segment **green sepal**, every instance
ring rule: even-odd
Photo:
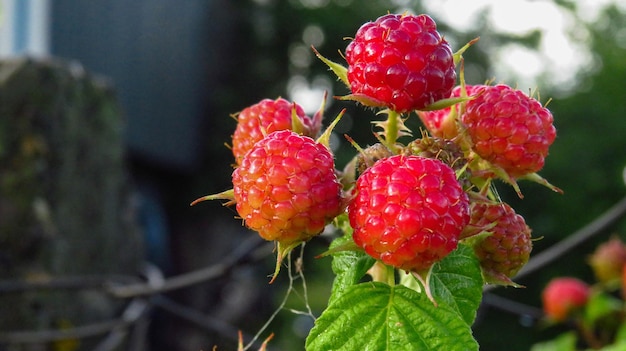
[[[234,198],[234,191],[233,189],[229,189],[220,193],[208,195],[199,198],[190,203],[190,206],[193,206],[200,202],[206,201],[209,200],[217,200],[219,199],[224,200],[228,200],[229,201],[224,204],[226,206],[231,205],[235,203]]]
[[[269,283],[272,284],[275,280],[279,273],[281,268],[282,262],[289,254],[292,250],[304,242],[299,241],[288,243],[282,243],[276,240],[276,245],[277,257],[276,261],[275,270],[273,274]]]
[[[330,148],[330,136],[332,135],[332,131],[346,112],[346,110],[344,107],[336,117],[320,136],[318,137],[317,142],[322,144],[328,148],[329,150]]]
[[[462,56],[465,51],[471,46],[477,42],[478,42],[479,38],[479,37],[473,39],[466,44],[456,52],[453,55],[454,64],[455,66],[462,60]]]
[[[472,96],[468,96],[464,97],[453,97],[441,99],[419,110],[422,111],[432,111],[439,110],[454,106],[454,105],[471,100],[475,97]]]
[[[346,86],[350,86],[349,82],[347,78],[347,68],[340,64],[334,62],[326,58],[319,53],[315,48],[316,47],[311,46],[312,49],[317,57],[329,67],[335,74]]]
[[[344,101],[354,101],[368,107],[382,108],[388,106],[384,102],[366,95],[356,93],[358,94],[351,94],[335,97],[338,99]]]
[[[538,173],[532,173],[519,178],[518,179],[531,181],[537,183],[546,187],[553,191],[558,193],[563,194],[563,190],[555,186],[548,182],[545,178],[541,177]]]

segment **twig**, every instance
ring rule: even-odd
[[[119,298],[126,298],[150,295],[180,289],[221,277],[234,267],[246,259],[250,253],[266,242],[261,239],[257,236],[250,236],[229,255],[223,259],[218,263],[208,267],[166,279],[158,286],[153,286],[143,283],[120,286],[112,286],[108,287],[108,292],[112,295]]]

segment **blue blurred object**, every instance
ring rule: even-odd
[[[157,187],[149,182],[145,181],[137,184],[139,200],[139,204],[138,219],[143,231],[144,238],[146,249],[146,260],[157,266],[165,275],[169,275],[172,271],[173,266],[171,254],[171,247],[169,237],[169,226],[166,212],[163,205],[162,198]]]

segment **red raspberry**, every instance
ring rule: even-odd
[[[545,288],[542,294],[543,309],[545,314],[553,320],[559,322],[564,321],[587,303],[590,293],[590,287],[584,282],[578,279],[569,277],[561,277],[552,279]]]
[[[501,168],[513,178],[518,178],[538,171],[543,168],[549,147],[555,139],[556,135],[552,114],[537,101],[520,91],[505,85],[485,86],[479,90],[480,94],[474,99],[467,102],[465,112],[461,117],[473,142],[473,150],[482,158]]]
[[[522,216],[518,214],[506,203],[476,203],[472,205],[470,224],[467,228],[472,228],[478,231],[484,231],[492,233],[474,244],[474,250],[479,260],[487,282],[494,283],[514,284],[510,279],[528,262],[532,248],[531,231]]]
[[[451,108],[458,108],[458,105],[454,105],[443,109],[428,111],[418,111],[418,115],[429,132],[432,136],[451,138],[457,135],[457,127],[454,118],[450,118]],[[484,85],[465,85],[467,96],[474,96]],[[461,86],[455,86],[450,96],[452,98],[461,96]]]
[[[327,223],[342,211],[341,186],[335,173],[333,157],[328,148],[312,139],[288,130],[272,132],[256,144],[242,159],[240,165],[232,174],[234,196],[237,211],[248,227],[256,231],[266,240],[275,240],[284,245],[305,241],[321,232]]]
[[[370,255],[388,265],[409,271],[422,272],[447,255],[457,247],[460,234],[469,220],[469,208],[468,197],[457,180],[454,170],[439,160],[415,156],[395,155],[378,161],[357,179],[354,198],[349,205],[348,210],[350,223],[354,230],[353,235],[354,241]]]
[[[246,152],[251,149],[254,144],[260,140],[266,135],[274,131],[281,130],[294,130],[294,126],[292,126],[292,114],[295,109],[295,114],[304,128],[302,131],[298,130],[299,134],[315,137],[319,131],[321,125],[306,115],[302,107],[296,103],[290,102],[282,98],[275,99],[277,100],[264,99],[257,103],[246,108],[237,114],[237,125],[234,133],[232,137],[232,151],[238,166]]]
[[[618,282],[621,277],[623,267],[626,263],[626,247],[622,241],[617,237],[613,237],[608,241],[599,245],[590,257],[588,261],[592,269],[597,280],[602,283],[609,284]]]
[[[456,73],[451,48],[437,30],[435,22],[427,15],[409,15],[389,14],[361,26],[344,52],[348,66],[347,78],[354,96],[373,101],[375,105],[384,106],[401,113],[421,109],[441,99],[449,97],[456,80]]]

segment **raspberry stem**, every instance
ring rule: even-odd
[[[379,112],[387,114],[387,119],[384,121],[377,121],[372,123],[384,130],[376,134],[384,145],[394,154],[398,153],[396,142],[399,137],[404,136],[411,135],[410,130],[405,126],[400,113],[389,109]]]
[[[368,270],[368,274],[371,276],[373,281],[378,282],[386,283],[390,286],[395,286],[395,268],[391,266],[387,265],[380,261],[376,261],[372,267]]]
[[[424,290],[424,292],[428,298],[434,305],[437,308],[438,304],[435,300],[432,294],[429,283],[432,271],[433,266],[430,267],[430,268],[425,271],[419,272],[414,272],[416,271],[411,272],[413,276],[417,279],[422,286]]]

